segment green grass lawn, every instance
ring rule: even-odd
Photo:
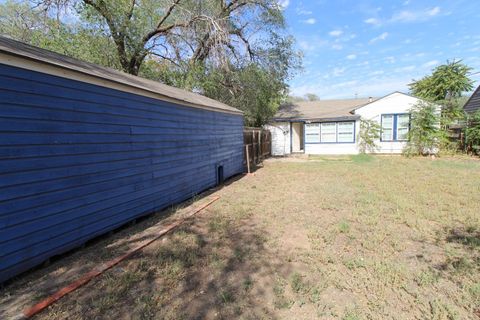
[[[472,319],[480,318],[480,161],[466,158],[431,159],[419,158],[354,156],[341,158],[316,157],[304,161],[270,160],[252,176],[243,176],[216,192],[222,198],[192,221],[138,255],[62,300],[40,315],[40,319],[146,318],[175,319]],[[106,239],[85,250],[93,250],[99,254],[110,249]],[[128,229],[121,231],[124,237],[134,231]],[[82,261],[81,250],[75,259]]]

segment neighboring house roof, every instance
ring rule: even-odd
[[[464,110],[469,113],[474,113],[479,110],[480,110],[480,86],[479,86],[468,100],[464,106]]]
[[[203,107],[206,109],[216,110],[225,112],[242,114],[243,113],[239,110],[220,102],[195,93],[176,88],[154,81],[135,76],[111,69],[69,57],[7,38],[0,36],[0,63],[9,64],[14,64],[5,55],[11,55],[39,63],[48,65],[70,71],[76,72],[93,77],[138,89],[154,94],[159,99],[166,98],[180,104],[187,104],[194,107]],[[17,64],[18,68],[22,66]],[[68,74],[64,75],[68,78]]]
[[[335,120],[339,121],[344,120],[352,120],[357,119],[360,117],[352,113],[353,110],[370,102],[371,102],[370,98],[362,98],[358,99],[326,100],[290,103],[280,106],[279,110],[273,118],[276,121],[289,120],[287,121],[302,120],[322,120],[324,121]]]

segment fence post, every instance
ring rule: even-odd
[[[246,151],[246,155],[247,169],[247,173],[250,174],[250,166],[249,151],[249,145],[247,145],[249,144],[245,145]]]
[[[252,156],[253,164],[255,167],[257,163],[256,154],[256,136],[255,131],[256,130],[252,131],[253,142],[252,147]]]
[[[264,160],[263,159],[263,154],[262,137],[262,132],[260,129],[259,134],[259,149],[260,161]]]

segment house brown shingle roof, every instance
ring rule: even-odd
[[[350,120],[359,118],[359,116],[352,113],[352,110],[370,102],[368,98],[362,98],[358,99],[328,100],[323,100],[315,101],[290,103],[282,105],[277,113],[274,117],[274,120],[280,121],[281,120]]]
[[[160,100],[162,96],[173,100],[179,103],[187,103],[202,108],[216,110],[225,112],[242,114],[241,111],[218,101],[208,98],[199,94],[176,88],[154,81],[135,76],[111,69],[94,64],[79,60],[50,51],[29,45],[24,43],[0,36],[0,54],[4,54],[11,55],[25,59],[79,73],[89,76],[109,81],[141,90],[157,95]]]

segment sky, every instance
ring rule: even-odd
[[[408,85],[414,79],[419,79],[430,73],[432,69],[448,60],[461,60],[474,69],[472,73],[479,72],[471,76],[476,86],[480,85],[480,0],[457,1],[403,0],[398,1],[338,0],[318,0],[308,1],[280,0],[285,14],[289,32],[296,38],[297,46],[303,53],[303,70],[289,82],[291,94],[300,96],[309,93],[315,93],[322,99],[337,99],[386,95],[394,91],[408,92]]]

